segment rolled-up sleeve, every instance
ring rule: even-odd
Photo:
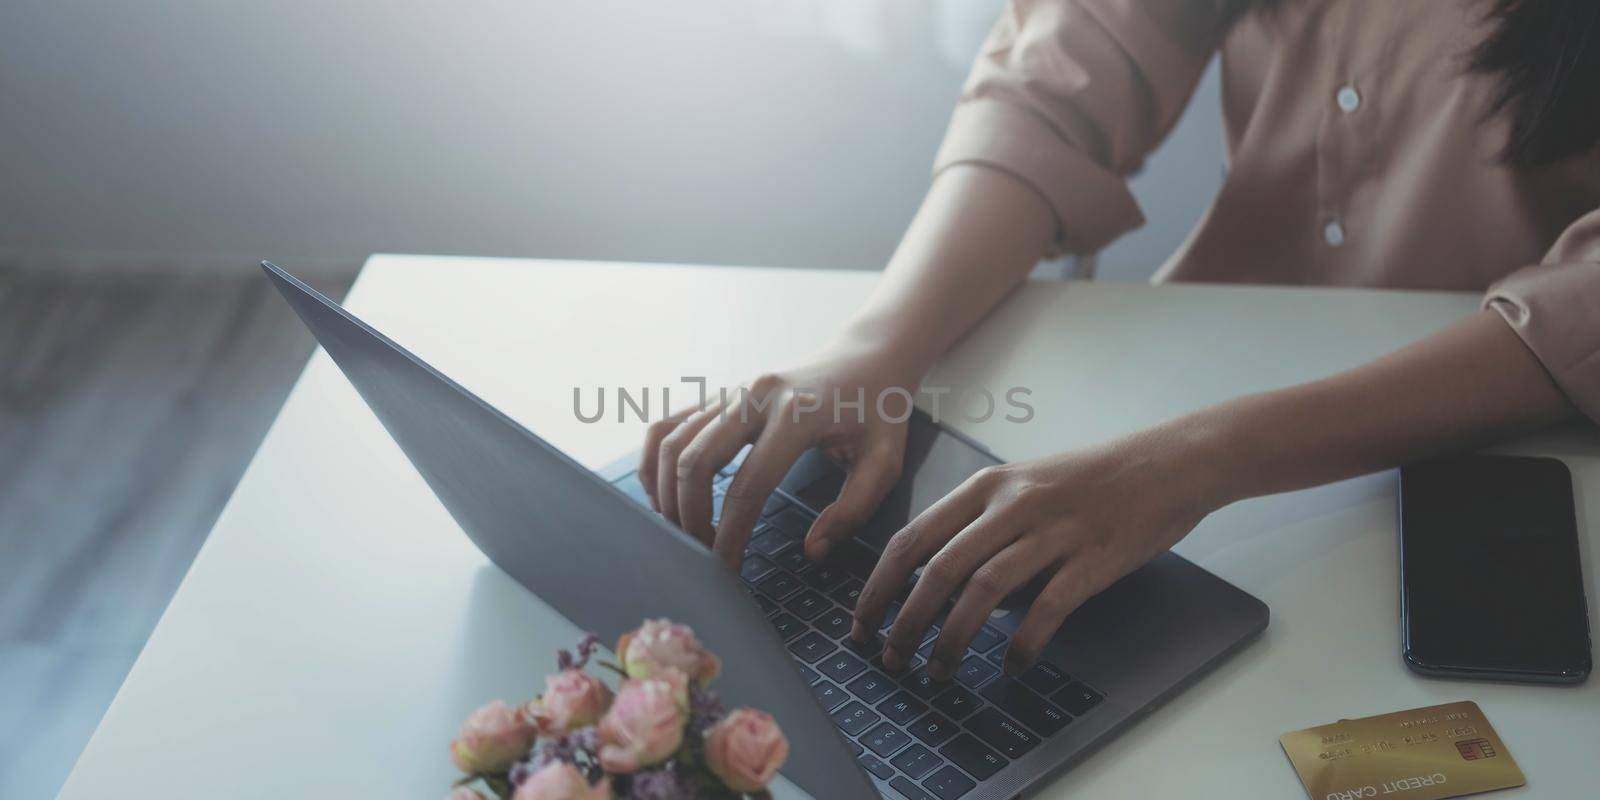
[[[1058,221],[1060,246],[1071,252],[1094,252],[1144,221],[1125,180],[1175,125],[1228,25],[1224,0],[1011,0],[985,40],[935,161],[935,174],[956,164],[976,163],[1007,172],[1035,189],[1052,208]]]
[[[1483,305],[1499,312],[1534,353],[1572,403],[1590,419],[1600,423],[1600,210],[1587,214],[1565,230],[1541,264],[1521,269],[1489,287]]]

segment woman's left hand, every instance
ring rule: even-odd
[[[1005,672],[1015,676],[1032,664],[1067,616],[1087,599],[1172,546],[1221,503],[1223,494],[1215,484],[1220,465],[1207,462],[1181,431],[1151,431],[1091,449],[983,469],[892,537],[858,600],[853,635],[858,641],[870,638],[918,565],[928,563],[886,635],[884,666],[896,670],[905,668],[948,599],[960,592],[931,652],[928,668],[935,680],[950,678],[982,624],[1004,598],[1041,574],[1049,577],[1014,636],[1004,659]]]

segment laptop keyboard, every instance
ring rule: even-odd
[[[825,563],[812,563],[805,560],[800,545],[815,515],[792,498],[776,493],[766,503],[739,570],[749,592],[788,647],[819,705],[829,714],[865,770],[907,800],[957,800],[1095,708],[1105,696],[1052,663],[1041,660],[1016,680],[1000,674],[1007,634],[986,624],[974,639],[952,681],[934,682],[924,668],[939,626],[933,625],[907,670],[892,676],[879,659],[882,638],[865,644],[850,640],[855,601],[878,556],[855,540],[838,545]],[[633,473],[614,482],[629,496],[648,507],[649,502]],[[720,473],[714,487],[714,509],[720,513],[720,500],[737,462]],[[885,632],[899,609],[896,602],[882,624]]]

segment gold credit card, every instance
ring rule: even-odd
[[[1525,777],[1476,703],[1464,701],[1334,723],[1284,734],[1279,740],[1312,800],[1434,800],[1523,785]]]

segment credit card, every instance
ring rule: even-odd
[[[1477,704],[1465,701],[1333,723],[1282,735],[1279,741],[1312,800],[1435,800],[1524,785],[1525,777]]]

